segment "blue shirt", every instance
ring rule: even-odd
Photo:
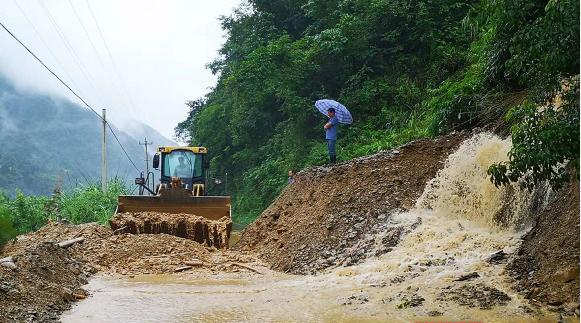
[[[326,135],[325,136],[326,139],[337,140],[337,136],[338,118],[335,116],[328,120],[328,123],[331,123],[332,126],[329,128],[325,130]]]

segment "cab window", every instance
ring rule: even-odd
[[[186,150],[175,150],[165,156],[163,162],[163,172],[162,176],[167,177],[172,177],[189,178],[202,176],[202,156]]]

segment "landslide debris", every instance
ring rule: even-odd
[[[356,159],[332,166],[315,167],[298,173],[293,184],[287,187],[262,215],[244,231],[235,249],[253,251],[270,264],[272,269],[299,274],[313,273],[332,266],[357,264],[370,256],[389,252],[405,234],[414,228],[392,225],[389,220],[393,214],[411,209],[422,193],[427,182],[442,168],[447,157],[468,135],[464,133],[453,133],[434,140],[427,139],[415,141],[395,149]],[[373,235],[382,232],[383,240],[377,242]]]
[[[80,287],[87,283],[88,277],[96,271],[90,264],[73,256],[66,250],[52,243],[41,243],[29,246],[12,255],[17,266],[17,270],[0,266],[0,322],[59,322],[59,313],[68,309],[75,300],[85,298],[86,294]]]
[[[83,298],[87,293],[80,288],[86,283],[89,276],[99,271],[108,274],[135,275],[144,274],[173,274],[206,276],[214,273],[239,271],[249,274],[260,273],[264,266],[251,256],[246,254],[208,247],[192,240],[165,234],[114,234],[110,228],[94,223],[78,225],[55,223],[49,223],[37,231],[20,236],[16,241],[8,243],[0,253],[0,257],[12,256],[17,269],[0,266],[0,322],[57,322],[59,314],[70,307],[71,302]],[[57,242],[83,237],[83,241],[66,248],[58,247]]]
[[[459,287],[449,287],[440,293],[439,298],[443,300],[447,300],[452,301],[460,305],[470,307],[477,307],[481,309],[488,309],[498,305],[506,305],[511,299],[507,294],[495,288],[479,283],[473,285],[465,284]]]
[[[68,250],[72,256],[87,261],[101,272],[128,275],[173,273],[178,268],[194,263],[198,264],[192,269],[206,269],[210,271],[221,271],[222,269],[219,265],[231,262],[253,262],[253,258],[247,254],[235,253],[227,250],[221,251],[213,247],[209,247],[188,239],[166,234],[131,234],[127,233],[115,234],[112,229],[95,223],[77,225],[56,223],[51,223],[34,232],[19,237],[17,242],[8,244],[3,252],[8,255],[23,251],[27,247],[42,242],[55,242],[80,237],[85,238],[83,242],[71,246]]]
[[[539,215],[534,226],[522,239],[522,243],[515,258],[511,260],[507,267],[509,271],[517,280],[515,288],[531,301],[555,306],[565,312],[579,311],[579,251],[579,241],[580,237],[579,228],[579,181],[575,179],[556,193],[547,206]]]
[[[208,247],[227,248],[229,243],[229,238],[232,228],[232,221],[225,217],[217,221],[209,220],[203,217],[184,213],[176,214],[153,212],[127,212],[114,215],[109,221],[110,227],[115,233],[119,232],[135,234],[167,234],[189,239],[208,246]]]

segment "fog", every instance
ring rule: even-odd
[[[239,0],[196,1],[176,0],[160,1],[146,0],[0,0],[0,20],[41,58],[75,90],[96,109],[107,108],[108,117],[121,128],[133,119],[146,123],[169,138],[173,138],[173,128],[186,117],[188,109],[183,102],[203,96],[217,79],[204,66],[217,57],[217,51],[225,39],[217,17],[224,15],[229,15],[238,4]],[[21,90],[39,92],[67,98],[76,103],[81,103],[71,94],[13,39],[4,30],[0,28],[0,73],[5,75]]]

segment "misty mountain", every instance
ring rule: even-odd
[[[94,113],[64,99],[56,99],[50,96],[17,90],[7,79],[0,77],[0,143],[2,147],[0,151],[0,189],[11,195],[17,190],[30,194],[50,194],[59,178],[65,189],[92,182],[100,182],[101,141],[102,122]],[[146,136],[155,142],[171,142],[150,127],[136,122],[130,127],[136,138],[112,125],[120,141],[139,170],[135,169],[124,154],[110,131],[107,132],[107,160],[109,177],[120,177],[132,185],[133,180],[145,166],[143,146],[139,145],[140,137]]]
[[[148,142],[153,144],[148,147],[149,151],[153,151],[159,146],[179,146],[176,142],[167,138],[162,135],[157,131],[149,126],[138,121],[134,121],[130,123],[125,123],[122,130],[132,137],[139,141],[144,142],[146,137]]]

